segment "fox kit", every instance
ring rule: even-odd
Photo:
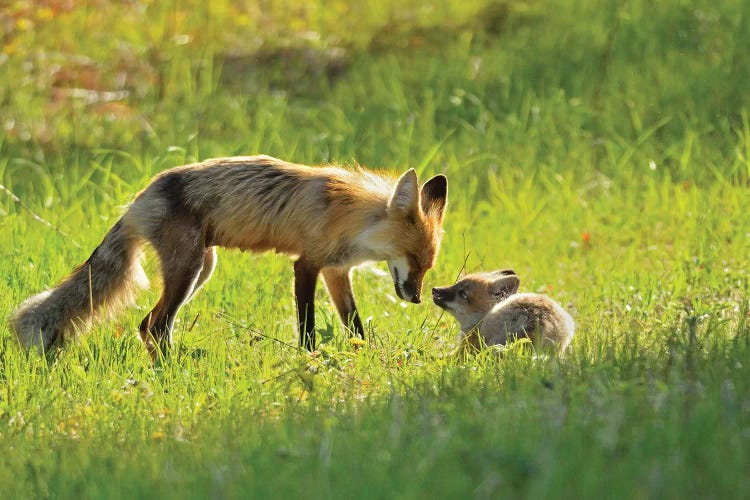
[[[574,334],[574,323],[572,317],[556,302],[547,296],[533,293],[517,293],[520,283],[518,276],[511,270],[495,271],[468,275],[452,286],[432,288],[432,296],[435,304],[452,314],[459,323],[462,331],[460,341],[466,340],[475,347],[479,346],[477,335],[481,336],[484,343],[488,345],[505,345],[507,341],[523,337],[529,337],[535,345],[550,345],[562,352],[567,348]]]
[[[387,261],[398,297],[419,304],[423,277],[434,264],[440,244],[444,211],[447,201],[447,177],[438,174],[420,187],[415,170],[409,169],[397,180],[368,171],[298,165],[266,156],[220,158],[170,169],[158,174],[136,198],[88,259],[58,286],[27,299],[11,317],[12,327],[23,346],[48,350],[56,340],[90,324],[98,316],[132,301],[135,290],[147,283],[139,261],[142,242],[153,244],[160,261],[164,287],[160,300],[140,324],[140,335],[152,355],[171,346],[173,324],[178,311],[210,277],[216,264],[216,246],[260,252],[270,250],[298,256],[294,264],[294,288],[300,328],[300,344],[311,351],[315,346],[314,319],[314,296],[318,275],[322,274],[329,293],[345,325],[364,339],[364,330],[352,292],[350,275],[352,267],[367,261]]]

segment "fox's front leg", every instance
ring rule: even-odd
[[[301,258],[294,263],[295,283],[295,296],[298,312],[300,339],[300,346],[310,351],[315,350],[315,332],[314,299],[317,280],[320,268]]]
[[[321,269],[329,293],[345,326],[354,332],[360,338],[364,339],[364,328],[357,309],[351,285],[350,268],[342,268],[329,267]]]

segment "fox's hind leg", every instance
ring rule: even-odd
[[[174,321],[180,308],[190,297],[203,273],[206,253],[199,226],[184,223],[173,225],[169,228],[170,235],[154,243],[161,262],[163,281],[162,295],[154,308],[143,320],[140,326],[140,334],[153,359],[157,354],[157,349],[165,353],[171,346]]]
[[[361,338],[364,339],[364,328],[357,309],[351,285],[350,268],[342,268],[328,267],[323,269],[322,273],[329,293],[345,326]]]

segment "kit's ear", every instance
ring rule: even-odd
[[[520,280],[513,270],[498,270],[490,273],[491,281],[489,287],[490,294],[496,301],[501,301],[517,292],[520,285]]]

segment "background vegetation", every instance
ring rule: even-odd
[[[5,317],[27,296],[52,285],[88,256],[132,196],[163,168],[215,156],[264,153],[303,163],[355,163],[398,171],[413,165],[423,176],[443,171],[450,178],[450,203],[442,254],[426,285],[450,284],[460,272],[511,266],[522,276],[522,289],[549,293],[572,311],[578,328],[570,354],[562,360],[539,357],[518,347],[463,360],[452,353],[457,326],[434,306],[400,304],[380,264],[361,268],[354,284],[371,332],[364,346],[345,337],[321,287],[320,351],[312,355],[297,351],[289,258],[221,251],[216,275],[179,318],[176,355],[153,368],[136,336],[136,324],[158,297],[158,283],[131,309],[72,344],[45,357],[21,353],[5,324],[0,329],[0,479],[7,497],[243,496],[382,497],[748,497],[750,483],[750,339],[748,304],[750,129],[747,83],[750,79],[750,3],[738,0],[513,1],[242,1],[12,1],[0,9],[0,179],[19,199],[0,192],[0,316]]]

